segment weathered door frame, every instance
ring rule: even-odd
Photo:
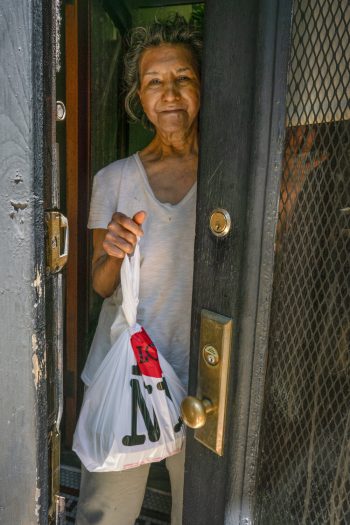
[[[0,9],[1,36],[0,59],[2,75],[2,88],[0,94],[2,129],[0,160],[2,211],[1,219],[2,245],[1,269],[3,287],[0,325],[1,339],[1,411],[2,444],[0,461],[1,472],[0,521],[25,525],[48,522],[49,479],[48,436],[49,417],[47,401],[47,363],[45,257],[44,208],[50,205],[48,196],[51,192],[52,178],[56,166],[54,149],[55,97],[54,81],[55,59],[55,2],[2,2]]]
[[[273,275],[274,243],[285,127],[285,105],[292,5],[290,0],[247,0],[233,2],[229,0],[207,0],[206,11],[203,86],[203,108],[201,112],[201,149],[198,193],[190,375],[190,394],[196,395],[200,312],[203,307],[232,318],[234,326],[224,458],[220,458],[194,440],[190,430],[187,445],[184,506],[184,525],[222,524],[233,525],[253,523],[254,509],[256,464],[267,352],[269,317]],[[228,209],[233,223],[233,231],[226,239],[216,239],[208,229],[209,213],[216,207]]]

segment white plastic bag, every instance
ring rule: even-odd
[[[123,297],[122,307],[125,327],[98,368],[91,383],[87,389],[74,436],[73,449],[90,472],[118,471],[157,461],[180,452],[184,439],[184,427],[180,415],[180,403],[185,395],[185,391],[170,364],[161,356],[145,331],[136,321],[139,288],[140,258],[139,247],[137,243],[134,255],[124,259],[121,270],[121,282]],[[119,314],[111,330],[112,335],[116,330],[116,325],[120,327],[121,318]]]

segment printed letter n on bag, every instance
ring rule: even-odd
[[[143,419],[147,430],[148,438],[151,442],[157,442],[160,438],[160,430],[158,421],[153,410],[153,421],[149,412],[140,388],[139,379],[131,379],[130,384],[132,391],[131,428],[131,435],[124,436],[122,441],[124,445],[128,446],[143,445],[147,436],[137,434],[137,413],[139,409]],[[162,371],[160,367],[157,350],[154,344],[143,327],[141,330],[131,336],[131,344],[137,364],[137,368],[142,376],[158,378],[162,378]],[[144,385],[149,395],[152,393],[152,386]]]

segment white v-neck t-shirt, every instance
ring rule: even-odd
[[[159,351],[173,367],[183,385],[187,389],[189,358],[192,288],[196,205],[196,183],[177,205],[160,202],[155,196],[150,186],[147,175],[138,154],[128,158],[114,162],[101,170],[94,178],[88,225],[89,229],[106,228],[116,210],[130,217],[140,210],[147,211],[147,218],[143,225],[144,235],[140,241],[141,262],[139,303],[137,320],[149,334]],[[119,286],[112,296],[104,299],[97,328],[82,375],[85,384],[89,385],[97,369],[111,347],[111,326],[122,303],[122,294]]]

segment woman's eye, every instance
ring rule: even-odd
[[[178,82],[185,82],[190,80],[190,78],[186,76],[181,76],[177,78]]]
[[[162,82],[158,79],[151,79],[149,83],[149,85],[154,86],[160,85],[161,83]]]

